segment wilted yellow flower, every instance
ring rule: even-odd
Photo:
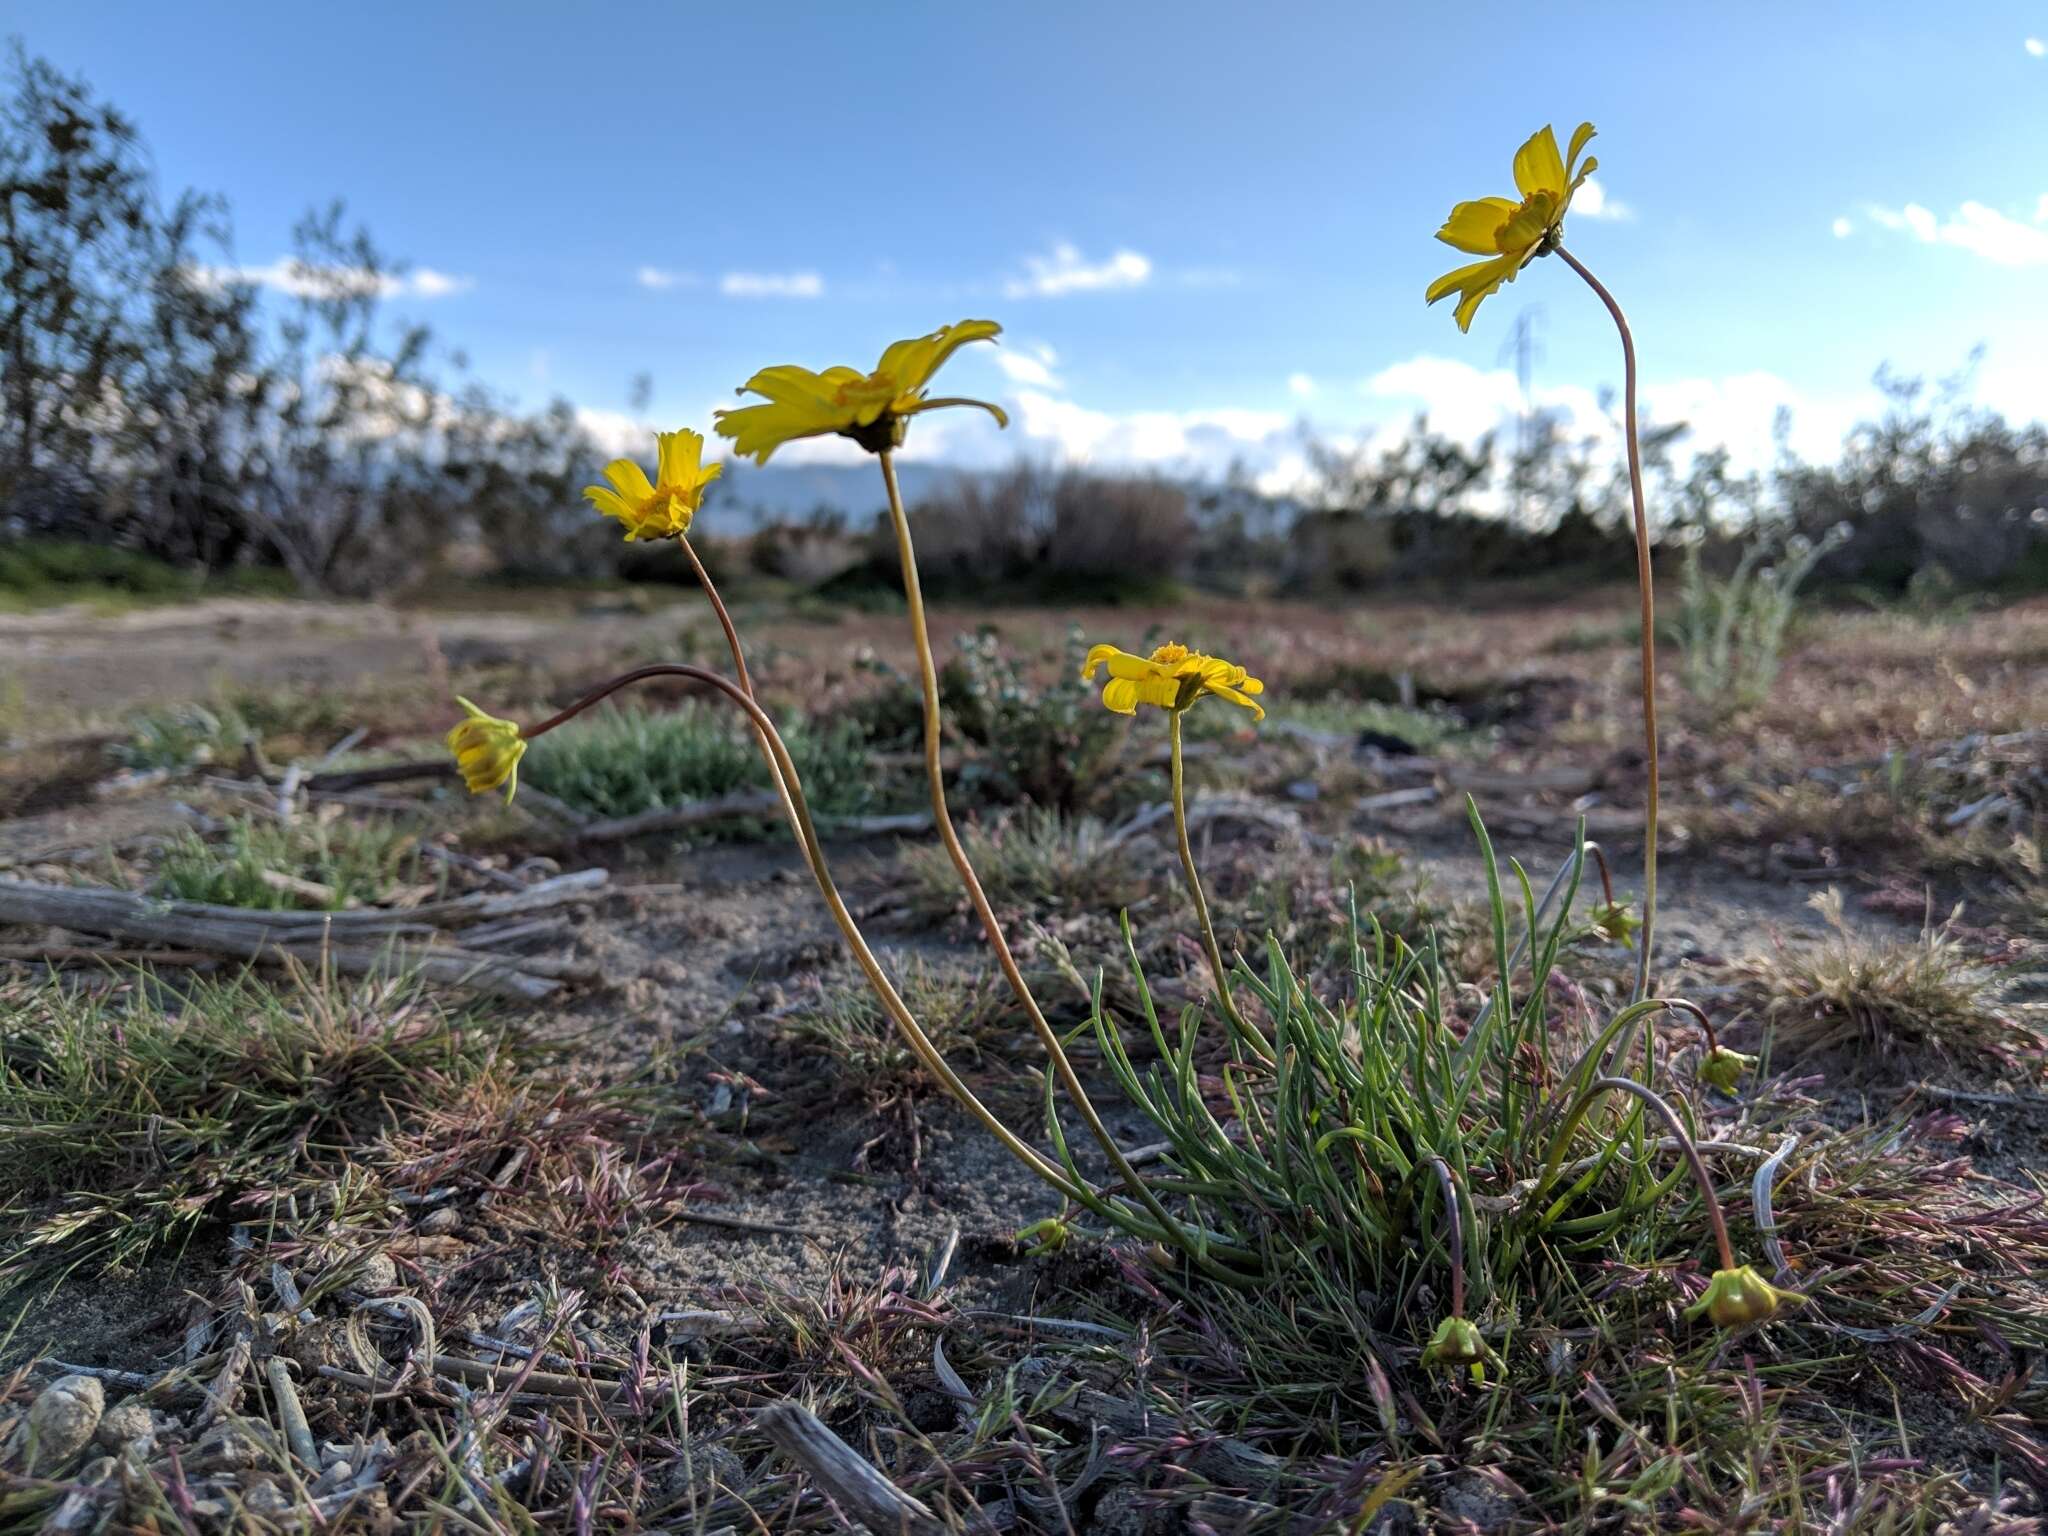
[[[1099,669],[1107,668],[1109,679],[1103,688],[1103,703],[1114,712],[1133,715],[1140,702],[1179,712],[1205,693],[1221,697],[1252,711],[1256,719],[1263,719],[1264,709],[1251,696],[1263,693],[1263,682],[1247,675],[1245,668],[1222,659],[1193,652],[1179,644],[1163,644],[1146,659],[1107,645],[1096,645],[1088,652],[1080,677],[1091,682]]]
[[[1512,166],[1521,201],[1492,197],[1458,203],[1436,237],[1447,245],[1488,258],[1445,274],[1430,285],[1425,296],[1431,305],[1454,292],[1462,295],[1454,314],[1460,330],[1467,330],[1480,303],[1506,282],[1511,282],[1528,261],[1556,245],[1572,196],[1597,167],[1597,159],[1588,156],[1580,167],[1579,156],[1596,131],[1591,123],[1582,123],[1572,137],[1568,159],[1560,156],[1554,132],[1547,124],[1518,150]]]
[[[1768,1321],[1787,1308],[1804,1304],[1806,1297],[1779,1288],[1767,1281],[1748,1264],[1737,1268],[1716,1271],[1706,1292],[1684,1312],[1687,1318],[1697,1318],[1704,1312],[1716,1326],[1727,1329]]]
[[[466,699],[457,698],[470,717],[451,729],[446,739],[469,791],[478,793],[504,785],[508,805],[516,791],[517,766],[528,745],[516,723],[488,715]]]
[[[722,474],[722,464],[701,465],[704,437],[691,429],[657,434],[658,452],[657,480],[652,484],[637,463],[624,457],[610,462],[604,472],[612,487],[588,486],[582,495],[604,515],[616,517],[624,524],[627,541],[686,535],[708,484]]]
[[[927,409],[953,405],[974,405],[986,410],[1006,427],[1006,413],[991,403],[961,398],[929,399],[924,391],[931,378],[956,349],[967,343],[994,339],[1002,329],[996,322],[966,319],[923,337],[895,342],[884,352],[875,370],[865,375],[853,367],[835,366],[820,373],[794,365],[781,365],[758,371],[740,390],[762,396],[769,403],[716,411],[715,431],[733,441],[736,451],[765,465],[774,449],[796,439],[833,434],[847,436],[873,453],[901,446],[906,418]]]
[[[1442,1320],[1423,1351],[1421,1361],[1424,1366],[1454,1369],[1460,1366],[1468,1367],[1474,1382],[1484,1381],[1484,1364],[1494,1357],[1476,1326],[1466,1318],[1453,1316]]]
[[[1697,1075],[1701,1080],[1727,1094],[1734,1094],[1739,1083],[1756,1064],[1756,1057],[1717,1044],[1703,1056],[1697,1069]]]

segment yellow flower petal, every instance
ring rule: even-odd
[[[698,478],[703,440],[696,431],[686,430],[657,434],[658,454],[658,483],[665,488],[685,484],[694,484]]]
[[[1467,331],[1479,303],[1518,273],[1523,258],[1518,255],[1505,255],[1492,260],[1471,264],[1446,274],[1431,284],[1426,294],[1427,302],[1433,304],[1453,293],[1463,295],[1455,313],[1460,330]]]
[[[1113,712],[1129,715],[1135,714],[1139,696],[1139,689],[1136,681],[1126,678],[1112,678],[1103,688],[1102,703]]]
[[[716,412],[716,431],[733,441],[737,451],[764,464],[777,446],[799,438],[834,433],[849,436],[875,452],[901,442],[904,417],[943,404],[982,402],[926,402],[921,393],[933,374],[960,345],[994,338],[1002,329],[993,321],[971,320],[951,324],[925,336],[892,343],[871,374],[841,365],[818,372],[792,365],[780,365],[756,372],[741,390],[759,395],[769,404]],[[1008,420],[998,408],[984,405],[1005,426]]]
[[[630,521],[632,516],[630,509],[616,491],[604,487],[591,486],[584,488],[583,496],[602,514]]]
[[[626,457],[609,462],[603,472],[616,488],[621,497],[630,504],[644,502],[653,496],[655,488],[637,462]]]
[[[1591,122],[1582,122],[1575,131],[1570,142],[1567,158],[1566,171],[1567,176],[1571,175],[1585,146],[1596,136],[1596,129]],[[1583,174],[1589,174],[1597,166],[1597,160],[1588,163]]]
[[[1264,708],[1245,693],[1231,687],[1219,684],[1206,685],[1204,692],[1226,699],[1251,711],[1256,720],[1263,720],[1265,716]]]
[[[1529,138],[1517,152],[1514,161],[1514,177],[1519,191],[1525,199],[1538,191],[1547,191],[1562,200],[1566,187],[1565,169],[1552,128],[1547,125]]]
[[[1497,232],[1516,211],[1517,205],[1504,197],[1490,197],[1458,203],[1435,238],[1465,252],[1483,255],[1497,254],[1500,248],[1496,243]]]

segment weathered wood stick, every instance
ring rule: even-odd
[[[945,1528],[926,1505],[899,1489],[809,1411],[792,1403],[777,1403],[757,1410],[755,1422],[779,1450],[804,1469],[826,1495],[876,1536],[941,1536]]]

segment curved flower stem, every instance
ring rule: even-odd
[[[1641,632],[1641,686],[1647,773],[1644,866],[1644,909],[1640,949],[1632,1001],[1648,996],[1655,928],[1657,851],[1660,780],[1656,696],[1655,623],[1653,580],[1637,413],[1638,367],[1632,334],[1624,312],[1607,288],[1561,244],[1554,251],[1582,278],[1607,309],[1619,332],[1624,362],[1624,425],[1637,554]]]
[[[735,668],[739,686],[749,699],[758,701],[745,660],[742,644],[732,619],[708,572],[685,533],[677,539],[723,630]],[[793,832],[797,830],[797,815],[791,795],[767,738],[757,725],[755,730],[776,789]]]
[[[1443,1157],[1432,1155],[1425,1160],[1433,1168],[1441,1187],[1449,1229],[1448,1249],[1451,1268],[1451,1314],[1463,1318],[1465,1305],[1465,1278],[1463,1256],[1464,1245],[1462,1211],[1458,1201],[1454,1175]]]
[[[529,741],[556,728],[623,687],[657,675],[681,677],[717,690],[747,715],[775,761],[780,776],[789,791],[793,825],[824,900],[863,973],[915,1054],[952,1094],[1011,1153],[1066,1198],[1094,1208],[1102,1203],[1080,1188],[1064,1172],[1004,1125],[956,1074],[910,1012],[865,941],[837,889],[803,794],[797,769],[769,716],[736,683],[712,671],[684,664],[653,664],[629,671],[598,686],[566,708],[523,733]]]
[[[1195,909],[1221,1007],[1236,1037],[1265,1062],[1273,1061],[1273,1049],[1262,1033],[1243,1018],[1236,1004],[1193,853],[1187,823],[1185,797],[1182,711],[1169,709],[1171,760],[1170,777],[1171,795],[1180,859]]]
[[[1099,1146],[1126,1186],[1160,1224],[1172,1232],[1177,1226],[1104,1124],[1024,978],[951,819],[944,789],[940,708],[936,668],[928,630],[913,542],[891,452],[878,453],[896,539],[912,633],[919,662],[924,714],[924,754],[935,826],[967,893],[1008,984],[1022,1006],[1061,1083]]]
[[[1588,840],[1584,844],[1584,850],[1595,858],[1605,903],[1611,909],[1615,904],[1615,899],[1611,871],[1604,851],[1596,841]]]
[[[1731,1270],[1737,1267],[1724,1217],[1713,1182],[1698,1151],[1681,1119],[1664,1098],[1639,1082],[1622,1077],[1600,1077],[1589,1084],[1554,1140],[1531,1204],[1535,1203],[1555,1175],[1566,1145],[1594,1100],[1604,1092],[1621,1091],[1635,1095],[1663,1120],[1677,1142],[1700,1190],[1720,1257],[1720,1269]]]

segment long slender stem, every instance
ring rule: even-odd
[[[1694,1142],[1680,1118],[1665,1099],[1647,1086],[1628,1078],[1605,1076],[1595,1079],[1584,1092],[1555,1140],[1531,1201],[1534,1205],[1555,1175],[1566,1143],[1595,1099],[1604,1092],[1619,1091],[1635,1095],[1666,1123],[1688,1164],[1703,1199],[1723,1270],[1734,1269],[1736,1264],[1726,1224],[1712,1180]]]
[[[956,1074],[915,1019],[871,951],[837,889],[802,791],[798,772],[771,719],[736,683],[712,671],[684,664],[650,664],[620,675],[593,689],[567,707],[522,734],[529,740],[551,731],[625,686],[654,676],[679,676],[719,691],[748,716],[773,757],[789,791],[795,830],[822,896],[869,983],[912,1049],[954,1097],[1019,1160],[1066,1198],[1089,1204],[1089,1192],[1079,1189],[1062,1170],[1010,1131]]]
[[[1178,1227],[1102,1121],[1063,1048],[1031,992],[952,822],[944,789],[940,708],[937,675],[922,596],[914,547],[891,451],[878,453],[895,533],[912,633],[919,662],[924,712],[924,754],[935,826],[975,910],[1005,978],[1027,1016],[1064,1089],[1126,1188],[1170,1231]]]
[[[1181,864],[1195,910],[1221,1008],[1235,1035],[1263,1061],[1273,1061],[1273,1049],[1262,1033],[1243,1018],[1236,1004],[1191,845],[1186,814],[1183,740],[1181,710],[1169,710],[1171,758],[1170,775],[1171,798]]]
[[[1625,314],[1609,290],[1561,244],[1555,252],[1583,279],[1608,310],[1619,334],[1624,360],[1624,426],[1637,552],[1641,632],[1641,685],[1647,773],[1644,866],[1644,916],[1632,1002],[1648,996],[1654,942],[1657,890],[1656,884],[1660,778],[1656,698],[1655,621],[1653,579],[1638,426],[1638,365],[1632,333]]]
[[[709,573],[685,534],[677,539],[724,633],[733,662],[739,686],[748,698],[758,701],[745,659],[742,644],[733,621]],[[794,803],[766,737],[756,726],[756,734],[776,789],[793,832],[796,828],[797,818]]]
[[[1451,1268],[1451,1312],[1454,1317],[1463,1317],[1465,1305],[1465,1279],[1463,1257],[1463,1232],[1462,1211],[1458,1201],[1456,1183],[1448,1164],[1442,1157],[1433,1155],[1427,1159],[1439,1181],[1449,1229],[1448,1250]]]

